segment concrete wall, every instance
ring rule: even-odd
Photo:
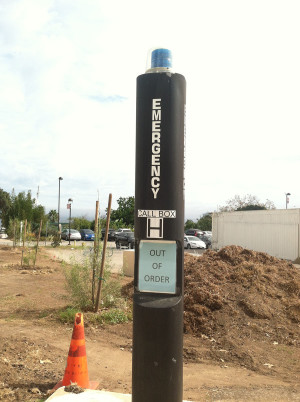
[[[286,210],[266,210],[229,212],[213,214],[212,245],[212,249],[219,249],[228,245],[238,245],[252,250],[265,252],[273,256],[294,261],[300,255],[300,209],[288,209]]]
[[[123,272],[125,276],[134,277],[134,264],[135,250],[124,250],[123,253]]]

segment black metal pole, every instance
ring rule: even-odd
[[[71,223],[71,202],[69,203],[70,207],[69,220],[69,244],[67,245],[70,245],[70,241],[71,233],[70,235]]]
[[[59,231],[60,215],[60,177],[59,180],[59,188],[58,203],[58,233]]]
[[[289,198],[289,196],[292,194],[288,193],[285,193],[286,197],[286,210],[288,208]]]
[[[63,181],[63,178],[61,177],[59,177],[59,188],[58,203],[58,232],[60,235],[59,223],[60,225],[60,183],[62,179]]]
[[[137,78],[136,167],[135,208],[135,235],[136,239],[133,314],[132,402],[182,402],[183,386],[183,269],[184,197],[184,148],[185,126],[185,96],[186,88],[185,79],[182,75],[173,73],[169,67],[169,51],[165,49],[156,49],[152,54],[151,70]]]

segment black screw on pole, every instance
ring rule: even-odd
[[[137,78],[136,149],[135,218],[135,266],[133,312],[132,402],[182,402],[183,386],[183,261],[184,246],[183,242],[184,224],[184,154],[185,132],[185,103],[186,85],[184,76],[172,72],[170,51],[166,49],[157,49],[152,52],[151,68]]]

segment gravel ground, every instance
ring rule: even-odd
[[[48,249],[47,248],[47,252],[59,260],[62,260],[69,263],[75,260],[80,261],[88,257],[91,247],[87,247],[83,249],[70,246],[70,248],[61,248],[59,247]],[[121,273],[123,268],[123,250],[118,250],[115,248],[108,247],[106,255],[106,260],[110,262],[111,270],[114,273]]]

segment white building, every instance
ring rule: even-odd
[[[287,209],[285,210],[261,210],[214,213],[212,220],[212,248],[217,250],[228,245],[237,245],[251,250],[264,252],[276,257],[286,259],[293,261],[300,257],[300,209]]]

